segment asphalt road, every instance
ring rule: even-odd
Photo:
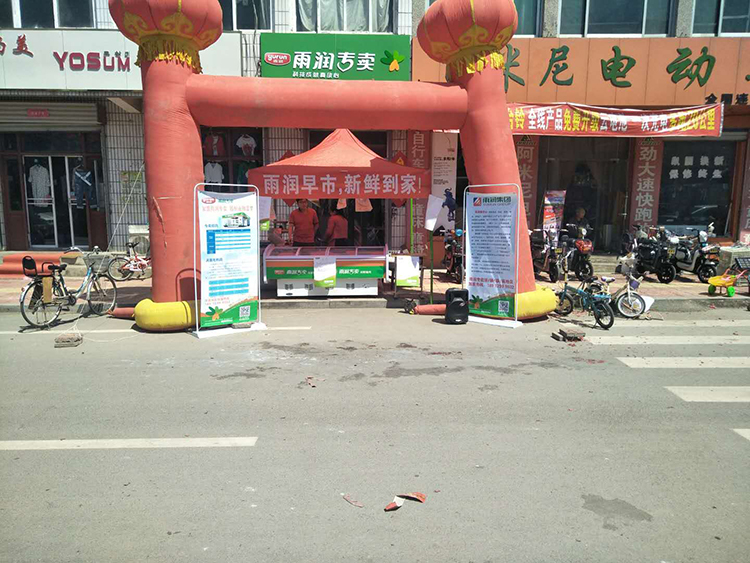
[[[592,330],[590,319],[580,318],[593,341],[570,345],[549,338],[560,325],[551,320],[512,330],[480,325],[447,326],[432,318],[408,316],[393,310],[336,310],[268,311],[264,319],[274,330],[198,340],[187,334],[152,335],[130,331],[128,321],[83,318],[77,325],[85,339],[79,348],[54,349],[54,332],[17,334],[21,315],[0,314],[0,562],[256,561],[593,562],[745,562],[750,551],[750,430],[750,373],[750,363],[750,312],[724,309],[701,315],[668,315],[665,321],[630,323],[619,320],[611,331]],[[396,513],[382,511],[396,494],[419,491],[428,497],[424,504],[408,501]],[[654,346],[604,338],[622,336],[671,337]],[[217,448],[199,438],[258,438]],[[703,335],[726,335],[726,341],[701,346]],[[343,493],[365,505],[361,509],[344,501]]]

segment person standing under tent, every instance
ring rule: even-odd
[[[309,207],[309,203],[307,199],[297,199],[298,209],[291,212],[289,219],[289,237],[294,246],[315,246],[315,235],[319,225],[319,221],[316,211]]]

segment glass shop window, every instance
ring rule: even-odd
[[[665,142],[658,222],[677,234],[690,234],[686,228],[706,229],[709,223],[713,222],[716,236],[728,236],[730,206],[736,146],[734,142],[715,142],[698,141],[694,142]]]

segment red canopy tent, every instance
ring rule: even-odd
[[[354,198],[397,199],[427,198],[431,190],[429,170],[402,166],[380,157],[364,145],[347,129],[337,129],[313,149],[266,166],[250,170],[247,175],[248,183],[257,187],[262,196],[285,199],[305,198],[314,200],[321,199]]]

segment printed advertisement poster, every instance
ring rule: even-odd
[[[233,194],[198,191],[198,203],[201,245],[201,278],[200,327],[210,327],[258,321],[259,284],[258,197],[256,193],[243,193]]]
[[[314,270],[313,274],[315,287],[326,288],[333,288],[336,284],[336,274],[337,270],[336,257],[322,256],[316,256],[314,259]]]
[[[467,240],[466,248],[467,286],[470,295],[469,310],[470,314],[496,318],[515,318],[514,297],[516,289],[516,271],[518,194],[471,194],[467,198],[466,220]]]
[[[396,255],[396,285],[399,287],[419,287],[420,273],[420,256],[406,256]]]
[[[565,201],[566,190],[554,190],[545,192],[543,212],[543,230],[550,231],[559,232],[562,225]]]
[[[457,204],[456,199],[456,184],[458,141],[458,135],[454,133],[433,132],[432,139],[432,195],[439,197],[443,200],[440,212],[437,219],[435,228],[443,227],[447,230],[455,230],[455,224]]]

